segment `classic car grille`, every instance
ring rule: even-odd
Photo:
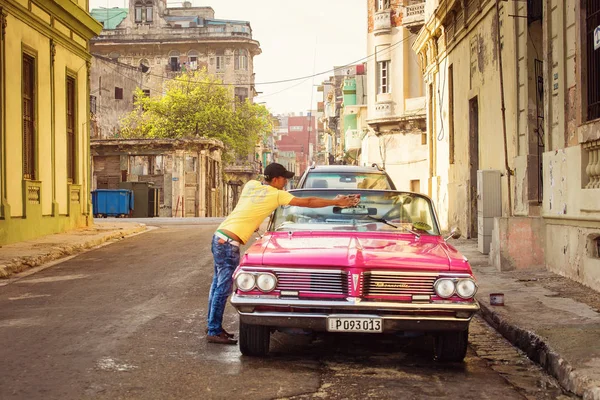
[[[277,290],[290,290],[314,293],[337,294],[347,294],[348,290],[347,273],[340,271],[329,272],[321,271],[299,271],[275,271],[278,281]]]
[[[363,296],[399,296],[416,294],[425,295],[435,295],[433,285],[437,277],[432,276],[397,274],[386,272],[365,272],[364,277]]]

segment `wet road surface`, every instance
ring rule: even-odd
[[[205,322],[207,295],[212,276],[212,260],[209,243],[216,224],[186,223],[177,224],[159,223],[158,229],[91,251],[0,288],[0,399],[235,399],[300,399],[319,398],[342,399],[417,399],[458,397],[464,399],[544,399],[567,398],[554,381],[478,319],[471,325],[469,352],[464,363],[442,364],[432,361],[431,341],[428,337],[408,338],[393,336],[328,334],[315,336],[275,333],[269,358],[258,359],[241,356],[238,347],[205,343]],[[237,318],[233,309],[228,305],[224,327],[237,334]]]

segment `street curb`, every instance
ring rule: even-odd
[[[48,253],[42,255],[30,257],[26,257],[19,259],[13,259],[11,263],[0,265],[0,281],[4,279],[8,279],[13,275],[58,259],[67,257],[97,246],[114,239],[121,239],[147,230],[146,224],[140,224],[139,226],[118,231],[108,234],[99,238],[92,239],[80,244],[55,247]]]
[[[489,306],[480,300],[480,312],[483,318],[495,329],[504,336],[507,340],[520,349],[525,352],[530,359],[538,364],[551,375],[557,379],[560,384],[564,389],[581,397],[585,400],[600,400],[600,387],[598,383],[573,368],[571,364],[552,349],[545,339],[530,331],[522,329],[517,326],[512,324],[501,314],[492,310]]]

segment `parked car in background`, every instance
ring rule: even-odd
[[[352,208],[328,207],[315,209],[290,206],[277,208],[271,219],[266,234],[248,248],[234,274],[235,289],[230,302],[239,312],[240,348],[243,355],[262,356],[268,353],[271,333],[276,330],[301,329],[310,332],[389,333],[426,333],[435,336],[435,359],[446,361],[461,361],[466,354],[469,322],[480,307],[474,298],[477,286],[468,261],[441,236],[437,219],[431,200],[420,194],[390,190],[303,189],[290,191],[296,196],[333,198],[338,194],[360,194],[361,204]]]
[[[375,164],[371,167],[343,165],[324,165],[322,166],[314,165],[307,169],[298,182],[297,189],[306,188],[312,188],[359,189],[370,189],[397,190],[391,179],[385,171]]]

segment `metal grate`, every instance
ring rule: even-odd
[[[342,295],[348,293],[347,273],[340,271],[333,271],[329,272],[319,271],[296,271],[275,271],[278,281],[277,290],[292,290],[311,293],[334,294],[338,294]]]
[[[433,285],[437,277],[435,276],[424,276],[416,274],[414,275],[384,272],[366,272],[364,275],[364,285],[363,294],[365,297],[390,296],[403,296],[415,294],[426,295],[435,295]]]
[[[587,0],[586,15],[586,22],[587,72],[587,120],[600,119],[600,50],[594,50],[594,31],[596,27],[600,25],[600,0]]]
[[[67,180],[70,184],[75,182],[76,161],[76,142],[75,133],[76,117],[75,106],[76,90],[75,79],[71,77],[67,77],[66,81],[67,107]]]
[[[35,125],[35,59],[27,54],[23,54],[23,71],[22,100],[23,106],[22,110],[23,138],[23,173],[24,179],[36,180],[35,167],[35,133],[34,129]]]

